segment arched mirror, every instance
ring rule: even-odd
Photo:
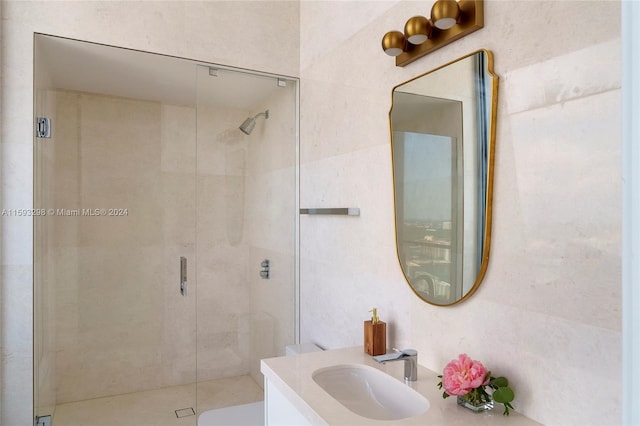
[[[498,78],[493,72],[492,52],[481,50],[401,84],[393,89],[390,116],[395,208],[396,241],[399,260],[406,278],[415,293],[428,303],[439,305],[452,305],[468,298],[479,286],[487,268],[489,256],[495,131]]]

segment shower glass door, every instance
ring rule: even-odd
[[[35,414],[55,426],[81,425],[197,425],[197,416],[208,410],[263,401],[260,359],[284,355],[285,346],[296,343],[296,309],[298,178],[298,83],[296,79],[209,65],[188,60],[37,34],[35,40],[35,116],[49,119],[51,134],[34,137],[34,205],[42,214],[34,218],[34,360]]]
[[[36,37],[36,116],[50,119],[51,136],[35,138],[35,207],[44,214],[34,217],[35,414],[54,425],[165,424],[196,425],[196,193],[195,64],[188,61],[54,37],[40,35]]]
[[[263,378],[260,372],[260,359],[284,355],[285,346],[296,342],[296,304],[295,295],[297,247],[297,80],[283,77],[216,66],[199,66],[197,70],[197,209],[198,349],[198,407],[200,412],[228,406],[260,402],[263,398]]]

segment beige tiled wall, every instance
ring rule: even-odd
[[[516,393],[515,409],[545,424],[603,425],[619,422],[621,411],[621,304],[620,15],[619,1],[492,1],[484,1],[486,27],[401,69],[379,48],[384,32],[402,28],[408,17],[428,13],[430,2],[301,2],[301,127],[303,131],[301,154],[301,206],[360,206],[360,218],[301,217],[301,338],[332,348],[362,344],[362,321],[368,319],[367,310],[377,305],[381,318],[389,323],[389,345],[417,348],[420,363],[436,371],[463,351],[484,362],[493,372],[510,377]],[[497,130],[493,234],[489,268],[479,291],[462,305],[446,308],[431,306],[414,297],[404,280],[395,255],[388,116],[392,86],[481,48],[494,51],[496,72],[500,78]],[[324,20],[330,23],[330,39],[320,38],[316,24]],[[356,22],[349,13],[356,3],[360,8]]]
[[[198,151],[197,237],[198,321],[198,379],[203,380],[247,374],[249,370],[249,284],[247,278],[248,249],[245,232],[245,185],[247,144],[237,127],[248,115],[247,111],[210,107],[199,107],[197,111]]]
[[[56,313],[56,364],[57,402],[62,403],[194,381],[194,342],[184,342],[182,336],[194,322],[194,311],[180,299],[176,290],[176,266],[170,271],[167,265],[178,265],[179,256],[193,254],[195,243],[194,214],[187,221],[179,217],[185,209],[194,208],[195,187],[193,154],[195,145],[194,110],[186,115],[184,109],[149,102],[82,93],[58,92],[56,152],[60,161],[56,162],[55,181],[59,182],[52,207],[56,209],[127,209],[123,216],[104,216],[54,217],[54,226],[57,232],[55,259]],[[178,170],[163,169],[162,155],[169,155],[180,164],[187,165],[191,159],[191,175]],[[190,126],[191,138],[181,133],[179,138],[169,129]],[[182,145],[182,149],[162,150]]]
[[[40,367],[34,372],[37,383],[41,390],[36,400],[43,412],[53,412],[56,402],[56,341],[55,300],[56,296],[55,275],[63,270],[56,268],[55,260],[58,250],[56,243],[59,232],[54,225],[55,216],[34,216],[34,229],[37,236],[34,242],[34,288],[36,296],[34,298],[34,315],[43,331],[34,337],[34,356]],[[33,176],[36,187],[34,194],[34,204],[37,209],[45,209],[49,205],[53,205],[57,187],[61,183],[56,178],[55,170],[56,160],[60,155],[56,151],[55,136],[48,139],[42,139],[34,146],[35,154],[35,162],[37,173]],[[55,121],[57,97],[55,92],[41,89],[36,91],[36,115],[42,117],[48,117]]]
[[[255,381],[262,386],[263,380],[260,371],[260,359],[284,355],[285,346],[295,343],[294,310],[295,255],[294,251],[296,235],[295,225],[296,207],[296,178],[297,150],[294,142],[296,138],[296,88],[294,82],[288,82],[286,87],[281,88],[259,109],[269,109],[270,117],[247,138],[250,146],[247,159],[247,194],[246,209],[247,227],[246,231],[249,248],[248,276],[250,285],[250,301],[252,325],[251,358],[250,372]],[[270,278],[266,280],[259,277],[260,263],[266,259],[270,261]]]

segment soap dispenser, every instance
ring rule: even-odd
[[[368,312],[372,312],[372,319],[364,322],[364,348],[365,352],[372,356],[382,355],[386,353],[386,323],[379,320],[377,313],[377,307]]]

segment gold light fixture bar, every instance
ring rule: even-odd
[[[459,15],[453,26],[447,29],[439,29],[436,21],[437,17],[443,10],[446,14],[455,0],[437,0],[433,6],[428,24],[429,31],[428,38],[420,44],[414,44],[410,41],[406,41],[402,49],[402,53],[395,55],[390,52],[387,53],[396,57],[396,66],[404,66],[446,45],[480,29],[484,26],[484,19],[483,0],[460,0],[457,4],[459,8]],[[423,18],[421,17],[413,17],[407,23],[404,30],[406,31],[415,27],[416,18]],[[387,52],[387,47],[385,43],[388,39],[387,34],[383,40],[383,49]],[[409,34],[405,34],[406,38],[409,39]]]

